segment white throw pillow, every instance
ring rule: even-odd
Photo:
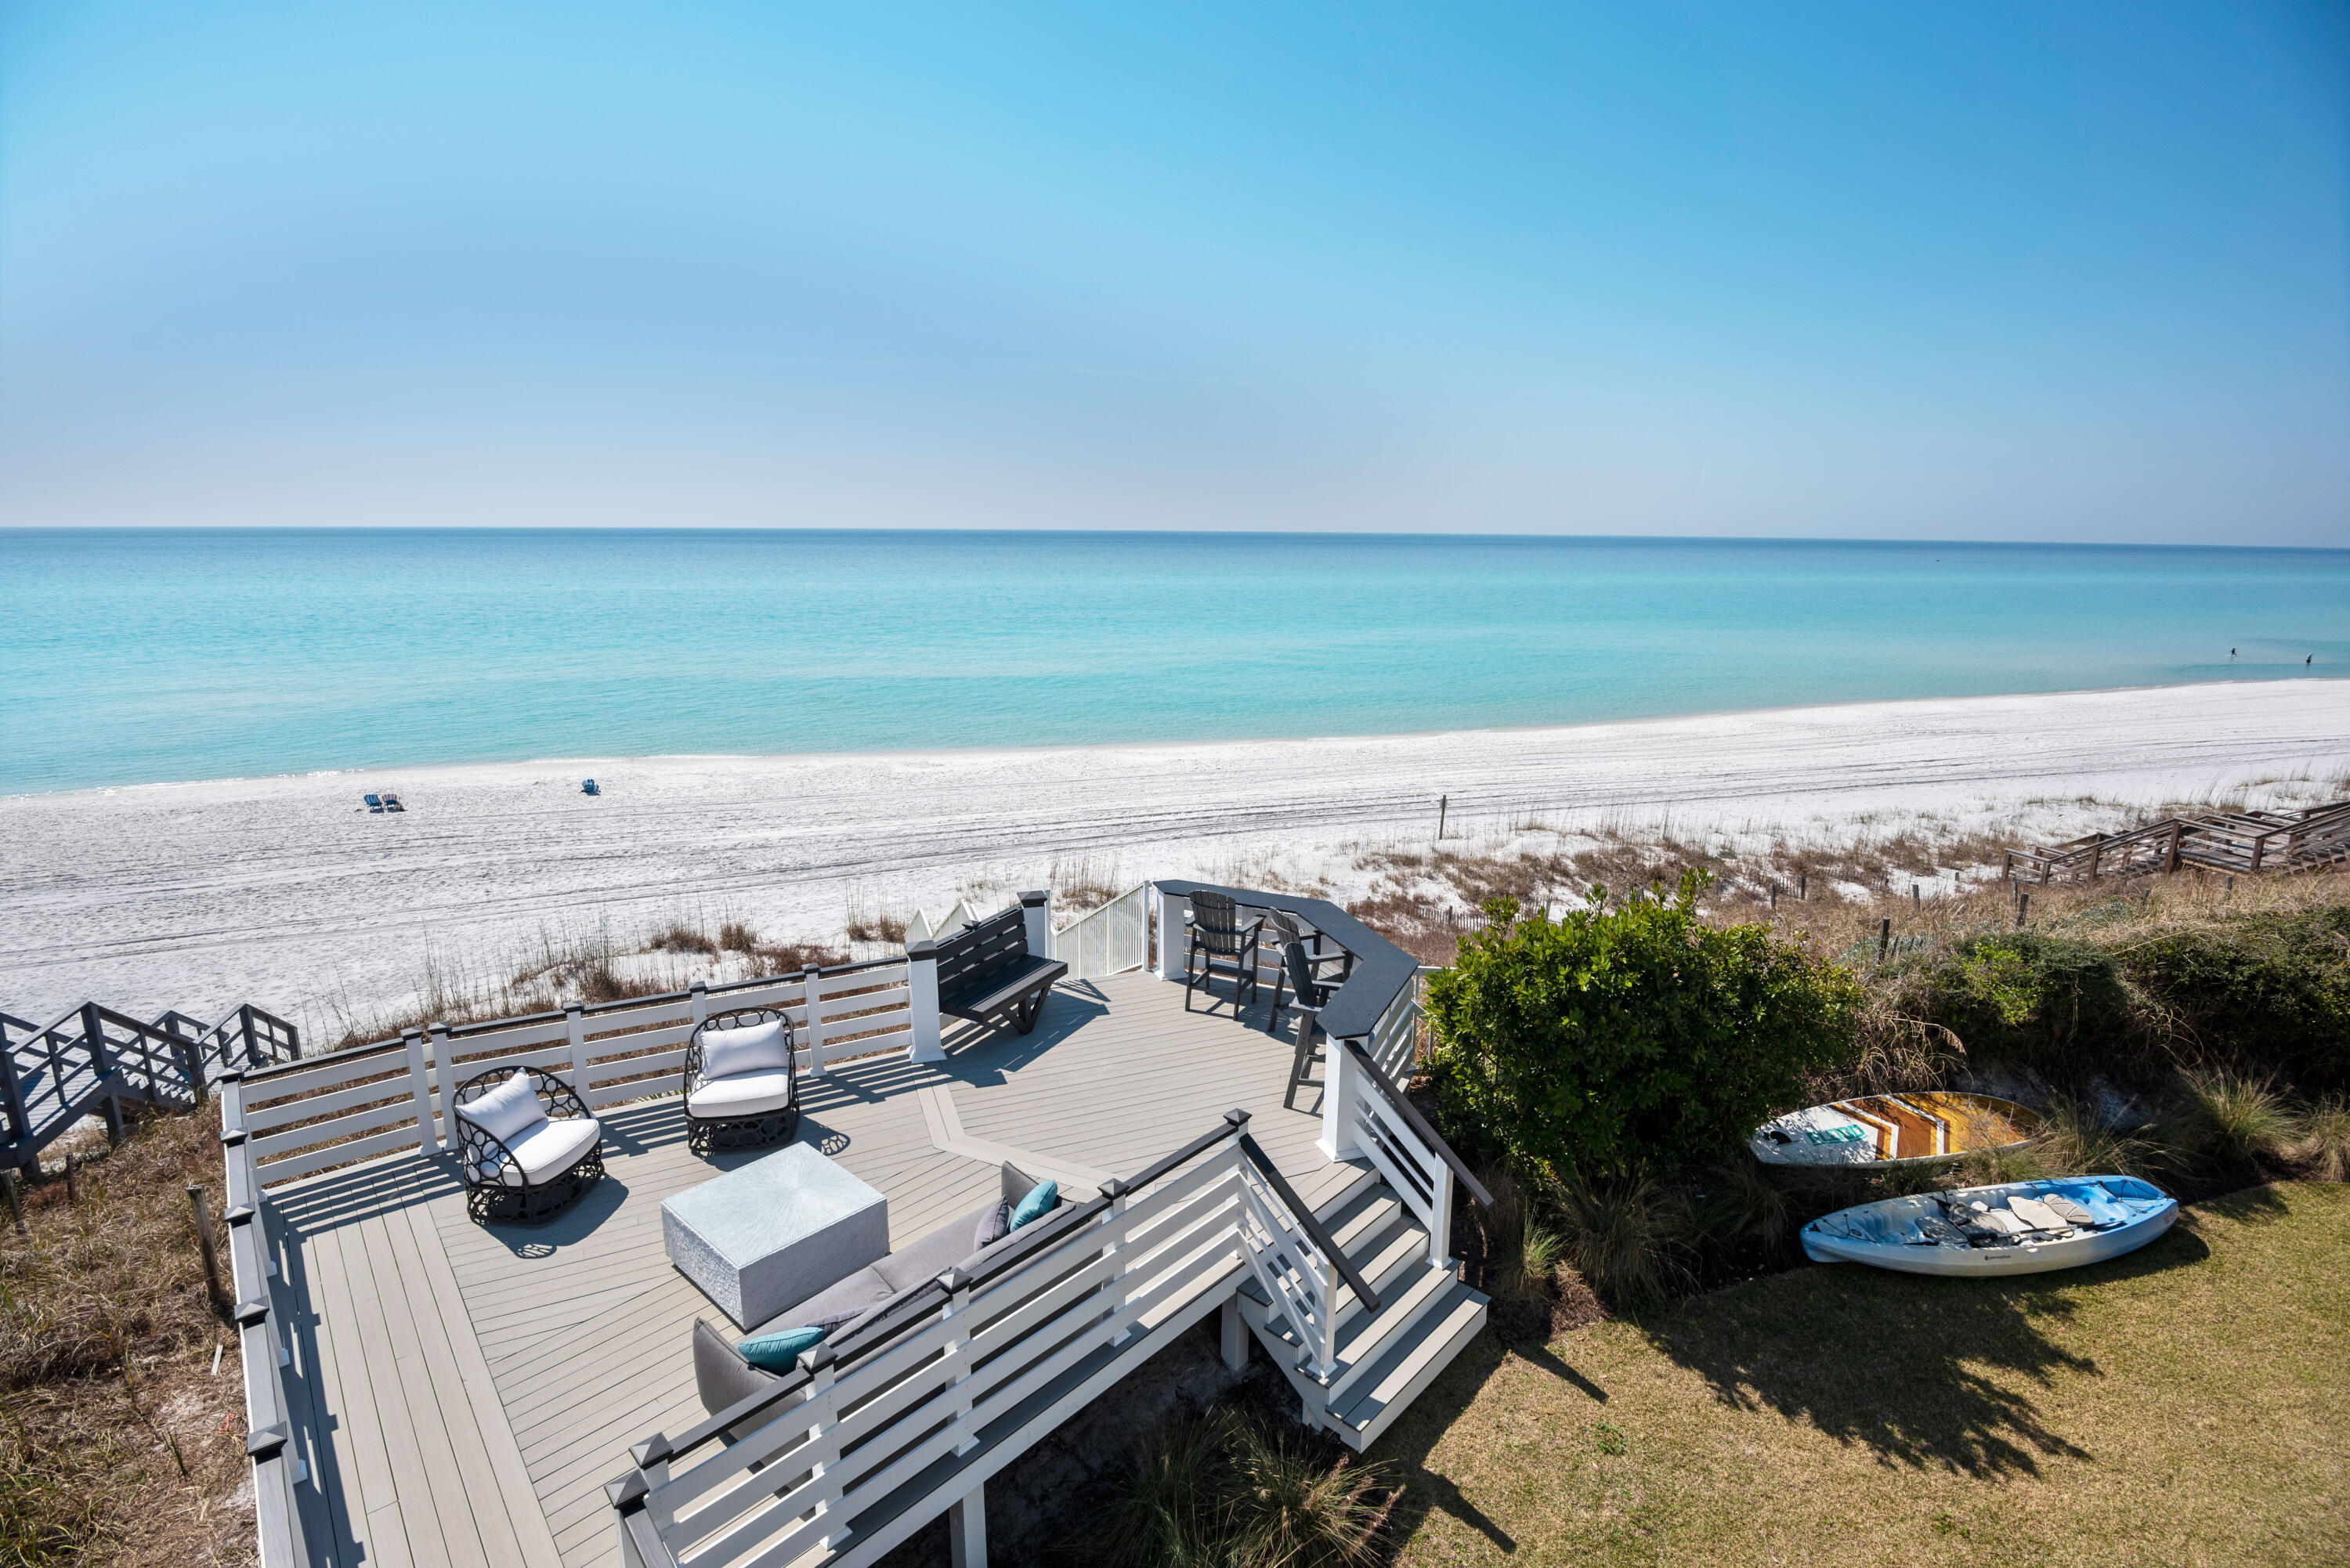
[[[504,1084],[460,1107],[458,1113],[511,1147],[531,1128],[546,1119],[529,1074],[519,1069]]]
[[[754,1026],[709,1029],[702,1034],[702,1073],[704,1077],[728,1076],[743,1073],[786,1070],[791,1065],[782,1022],[774,1022]]]

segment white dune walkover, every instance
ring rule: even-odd
[[[1259,1344],[1291,1380],[1304,1417],[1358,1449],[1372,1442],[1484,1324],[1486,1300],[1463,1283],[1449,1241],[1456,1186],[1479,1201],[1482,1189],[1399,1090],[1419,1047],[1418,971],[1412,959],[1322,900],[1170,880],[1149,884],[1055,932],[1045,895],[895,959],[488,1024],[413,1032],[396,1042],[233,1074],[221,1084],[235,1282],[265,1568],[298,1564],[702,1565],[868,1563],[944,1513],[958,1568],[985,1562],[985,1480],[1182,1333],[1213,1315],[1235,1366]],[[994,1202],[1006,1168],[1060,1183],[1060,1206],[948,1267],[922,1266],[777,1375],[740,1365],[716,1395],[693,1336],[698,1318],[730,1343],[741,1334],[664,1250],[663,1200],[771,1155],[781,1143],[730,1149],[689,1118],[680,1072],[723,1020],[787,1018],[798,1111],[790,1137],[886,1198],[889,1253],[871,1267],[965,1250],[971,1215]],[[480,1222],[482,1191],[504,1179],[458,1147],[475,1083],[536,1068],[599,1127],[601,1171],[543,1224]],[[1003,1023],[955,1015],[1024,961],[1050,984],[1039,1009],[1002,1002]],[[1233,908],[1251,942],[1221,940]]]

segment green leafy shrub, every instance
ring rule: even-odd
[[[2249,916],[2216,926],[2178,929],[2126,950],[2120,959],[2131,981],[2169,1013],[2175,1028],[2207,1054],[2263,1070],[2279,1067],[2305,1090],[2318,1092],[2350,1087],[2350,906],[2316,910]]]
[[[2142,1033],[2137,1008],[2112,952],[2093,943],[2033,931],[2017,931],[1969,939],[1935,971],[1929,982],[1935,1019],[1956,1033],[1974,1060],[2009,1063],[2067,1081],[2115,1067]]]
[[[1596,889],[1588,908],[1554,919],[1544,913],[1523,919],[1507,898],[1489,905],[1490,925],[1461,940],[1457,964],[1430,980],[1429,1012],[1436,1037],[1428,1071],[1454,1136],[1498,1151],[1522,1170],[1617,1182],[1666,1175],[1731,1152],[1767,1116],[1795,1103],[1805,1075],[1850,1062],[1861,992],[1854,977],[1755,925],[1707,928],[1693,907],[1704,875],[1690,872],[1676,897],[1606,909]]]

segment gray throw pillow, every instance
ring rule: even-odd
[[[973,1236],[973,1251],[983,1250],[1009,1233],[1009,1217],[1011,1206],[1007,1203],[1000,1201],[983,1211],[980,1216]]]

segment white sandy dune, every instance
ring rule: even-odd
[[[1429,839],[1440,793],[1451,797],[1453,832],[1499,836],[1513,820],[1634,826],[1669,819],[1680,834],[1831,833],[1868,814],[2054,826],[2160,801],[2216,795],[2280,778],[2336,779],[2350,766],[2350,685],[2308,680],[1843,706],[1548,729],[1369,738],[935,754],[573,760],[148,786],[0,799],[0,1011],[44,1022],[88,998],[145,1016],[172,1005],[209,1018],[250,999],[318,1031],[339,1011],[370,1015],[411,995],[428,962],[476,980],[504,972],[541,930],[633,933],[681,910],[748,919],[766,938],[837,939],[849,908],[941,909],[965,887],[1041,886],[1056,858],[1128,883],[1157,875],[1228,877],[1270,863],[1321,873],[1345,892],[1349,846]],[[362,790],[398,790],[406,815],[356,810]],[[606,793],[585,797],[578,781],[592,774]]]

